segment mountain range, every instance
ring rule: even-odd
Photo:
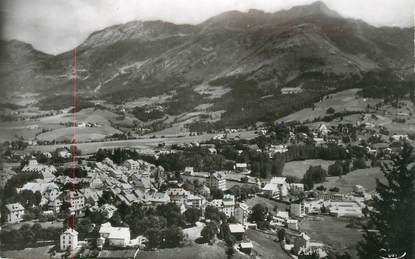
[[[115,25],[93,33],[76,48],[77,64],[78,92],[88,98],[100,98],[117,104],[145,96],[156,96],[167,92],[173,96],[171,101],[178,110],[190,111],[198,105],[205,103],[210,105],[212,110],[225,110],[224,118],[235,122],[248,119],[254,121],[268,115],[277,116],[299,109],[326,92],[353,86],[368,74],[376,74],[380,76],[387,71],[403,79],[412,72],[413,28],[383,27],[374,27],[363,21],[345,18],[329,8],[322,1],[272,13],[255,10],[245,12],[231,11],[220,14],[196,25],[176,24],[163,21],[133,21],[125,24]],[[0,74],[4,90],[9,94],[15,91],[38,92],[46,96],[72,93],[72,80],[73,50],[54,56],[37,51],[28,44],[13,40],[0,42],[1,55]],[[301,86],[306,91],[298,96],[289,98],[281,96],[280,88]],[[210,92],[218,91],[222,93],[214,96]]]

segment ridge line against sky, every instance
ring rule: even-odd
[[[197,24],[223,12],[233,10],[246,11],[250,9],[258,9],[267,12],[273,12],[299,5],[305,5],[315,2],[315,0],[68,0],[3,0],[1,13],[3,18],[2,39],[15,39],[32,44],[34,48],[49,54],[58,54],[72,49],[80,44],[92,33],[110,26],[136,20],[161,20],[181,24]],[[414,25],[414,18],[415,0],[322,0],[328,7],[346,18],[360,19],[374,26],[390,26],[409,27]]]

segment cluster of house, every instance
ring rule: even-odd
[[[49,165],[39,164],[36,159],[32,159],[30,160],[29,160],[27,165],[26,165],[21,169],[22,173],[35,173],[39,174],[40,177],[44,179],[48,179],[52,180],[55,178],[55,174],[57,170],[53,165]]]
[[[322,243],[318,242],[312,242],[310,237],[305,233],[304,232],[300,232],[300,233],[295,236],[294,235],[294,240],[293,244],[285,244],[284,242],[284,249],[287,251],[291,252],[295,255],[301,255],[299,254],[308,255],[317,254],[319,258],[325,258],[327,255],[327,250],[326,246]]]
[[[190,192],[180,187],[176,188],[170,188],[165,191],[159,191],[159,187],[165,182],[164,169],[141,160],[127,160],[121,165],[117,165],[107,158],[100,162],[80,165],[82,169],[88,172],[86,178],[76,178],[77,183],[88,182],[89,186],[85,188],[79,188],[75,191],[69,190],[63,190],[59,189],[60,184],[70,183],[75,180],[65,176],[56,177],[57,169],[53,166],[43,165],[34,160],[29,161],[28,165],[23,168],[22,172],[35,172],[39,173],[39,178],[25,184],[17,191],[28,190],[41,193],[42,199],[40,205],[44,208],[48,208],[43,213],[57,215],[60,211],[61,207],[64,202],[69,204],[70,213],[79,216],[83,216],[87,210],[91,212],[99,212],[104,218],[109,220],[117,210],[117,204],[125,203],[127,205],[138,203],[151,207],[173,202],[180,208],[182,213],[189,208],[201,209],[203,215],[206,207],[210,205],[216,207],[228,217],[235,217],[243,225],[247,224],[249,209],[246,204],[236,202],[235,197],[231,195],[226,195],[221,199],[216,199],[209,202],[204,198],[210,195],[210,188],[223,190],[227,190],[226,179],[222,172],[216,172],[208,175],[202,189],[195,193]],[[129,228],[112,227],[108,222],[100,226],[100,236],[97,242],[99,248],[106,244],[115,247],[140,247],[145,241],[145,237],[139,237],[131,240]],[[68,229],[60,236],[60,247],[62,251],[73,250],[81,247],[83,243],[78,240],[78,232],[73,229]],[[7,223],[17,223],[22,221],[25,211],[24,207],[18,203],[5,205],[7,212]],[[115,199],[113,204],[104,204],[99,207],[98,202],[106,189]],[[239,164],[235,167],[242,172],[247,168],[246,164]]]
[[[228,218],[231,217],[235,217],[235,219],[243,225],[246,225],[247,223],[248,216],[250,212],[248,205],[244,203],[237,203],[234,196],[226,193],[222,199],[214,199],[207,204],[209,205],[218,208],[218,210],[224,213]]]
[[[99,236],[97,239],[97,248],[102,249],[106,243],[111,247],[116,248],[126,248],[130,247],[135,248],[141,248],[148,242],[147,238],[143,236],[139,236],[131,240],[131,235],[129,227],[114,227],[108,222],[101,225],[99,231]],[[60,235],[60,250],[63,251],[68,251],[68,250],[73,252],[82,247],[82,245],[85,243],[78,240],[78,232],[70,227]]]
[[[305,192],[309,197],[290,202],[289,211],[277,211],[276,215],[272,217],[270,225],[276,227],[285,227],[289,229],[294,241],[290,244],[284,244],[284,248],[296,255],[301,254],[307,254],[318,253],[322,259],[327,255],[327,248],[324,244],[310,241],[310,237],[300,231],[299,226],[299,220],[304,217],[311,214],[327,214],[336,217],[360,218],[364,216],[363,211],[364,208],[372,209],[367,207],[366,201],[373,199],[371,194],[367,193],[364,187],[360,185],[356,185],[351,193],[347,194],[342,194],[330,192],[318,191],[313,191]],[[270,198],[282,200],[289,195],[298,192],[304,193],[304,188],[303,184],[287,183],[285,177],[273,177],[262,189],[262,194]]]
[[[269,181],[269,182],[264,185],[261,190],[263,195],[264,195],[269,198],[273,198],[275,199],[282,200],[287,197],[290,193],[294,194],[298,194],[299,193],[304,192],[304,184],[298,183],[288,183],[286,177],[272,177]]]
[[[75,123],[76,127],[82,128],[91,127],[99,127],[102,125],[96,122],[77,122]],[[72,122],[62,122],[59,124],[65,126],[69,127],[73,127],[74,125],[74,123]]]

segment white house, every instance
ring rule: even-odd
[[[185,206],[188,208],[192,207],[193,208],[198,208],[198,209],[202,208],[203,205],[206,204],[206,199],[202,196],[191,194],[190,194],[186,197]]]
[[[72,157],[72,154],[65,148],[58,148],[57,150],[56,148],[56,153],[58,157],[62,158],[67,159]]]
[[[217,150],[214,148],[208,148],[208,150],[210,153],[211,154],[217,154]]]
[[[288,150],[287,146],[283,144],[279,145],[270,145],[268,149],[268,151],[271,157],[275,154],[277,153],[280,154],[287,152]]]
[[[75,230],[71,228],[68,228],[67,230],[60,235],[60,249],[61,251],[65,251],[69,249],[72,250],[76,249],[78,245],[78,232]]]
[[[320,125],[317,129],[318,133],[322,135],[323,136],[327,135],[330,131],[325,124],[320,124]]]
[[[284,87],[286,88],[281,88],[281,94],[285,95],[290,94],[298,94],[303,92],[303,89],[300,87]]]
[[[409,139],[408,135],[400,134],[395,134],[390,137],[392,141],[393,140],[394,141],[407,140]]]
[[[363,217],[362,208],[357,202],[328,202],[324,205],[328,208],[330,214],[337,217],[341,217],[345,216],[350,217],[357,217],[359,218]]]
[[[244,227],[240,224],[229,224],[229,229],[231,233],[236,239],[236,240],[241,241],[243,238],[243,234],[244,236],[245,231]]]
[[[99,209],[100,213],[107,219],[110,219],[114,214],[117,210],[118,209],[114,206],[110,204],[103,204]]]
[[[102,224],[99,231],[100,238],[98,240],[98,247],[102,248],[103,244],[102,241],[108,240],[108,244],[113,247],[126,247],[130,242],[130,231],[128,227],[112,227],[111,223],[107,222],[107,223]]]
[[[225,194],[222,200],[223,200],[223,211],[227,217],[231,217],[234,216],[235,212],[235,199],[234,195],[226,194]]]
[[[9,204],[5,205],[7,212],[7,222],[12,224],[21,222],[23,220],[24,212],[24,207],[19,203],[11,203],[13,204]]]
[[[262,189],[263,193],[269,197],[274,197],[279,198],[286,197],[288,194],[288,184],[285,177],[274,177],[272,178],[271,178],[270,182],[265,185]]]
[[[289,218],[289,213],[286,211],[278,211],[276,215],[277,218],[280,218],[284,220],[285,221],[287,221]]]
[[[293,230],[297,230],[299,229],[298,224],[298,220],[294,219],[288,219],[286,222],[288,228]]]
[[[301,201],[301,202],[292,203],[290,206],[290,212],[291,216],[298,217],[302,217],[306,216],[306,214],[304,202]]]
[[[122,164],[126,167],[130,170],[131,170],[135,171],[140,169],[140,165],[141,165],[139,162],[132,159],[129,159],[127,160]]]
[[[194,168],[192,167],[185,167],[184,172],[185,174],[189,175],[193,175],[194,173]]]
[[[248,168],[247,163],[235,163],[235,167],[234,165],[235,172],[240,173],[247,172],[248,170]]]
[[[235,198],[234,196],[229,194],[225,194],[223,198],[224,199],[216,199],[212,200],[209,204],[214,207],[218,208],[219,211],[221,211],[228,217],[234,216],[235,212]]]
[[[243,225],[245,225],[247,222],[248,217],[249,213],[249,207],[247,204],[243,203],[238,203],[235,209],[235,215],[234,215],[237,221]]]
[[[48,205],[48,209],[54,211],[55,213],[59,213],[60,211],[61,205],[62,207],[62,201],[58,198],[54,200],[49,202]]]
[[[69,191],[64,197],[65,201],[69,203],[71,212],[76,214],[84,210],[85,206],[85,198],[81,193],[77,192]]]
[[[227,190],[226,189],[226,181],[225,177],[222,173],[218,172],[215,172],[208,177],[207,182],[208,187],[212,189],[219,189],[223,191]]]
[[[186,199],[189,194],[190,193],[182,188],[169,188],[166,192],[169,197],[170,197],[170,201],[174,203],[180,207],[181,205],[185,204]]]

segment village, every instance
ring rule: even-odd
[[[52,152],[33,152],[24,154],[12,151],[12,142],[6,158],[16,166],[9,170],[16,172],[5,177],[2,212],[2,245],[5,256],[46,247],[51,258],[73,257],[82,258],[139,258],[149,253],[181,247],[203,249],[212,245],[231,258],[297,258],[302,255],[318,254],[319,258],[328,258],[332,255],[351,251],[358,240],[328,244],[311,233],[319,230],[309,227],[316,222],[345,226],[336,235],[342,235],[341,231],[353,231],[353,239],[359,238],[359,227],[370,211],[376,177],[382,178],[380,166],[401,150],[405,144],[413,141],[409,135],[385,133],[382,127],[365,122],[354,124],[339,124],[331,127],[322,122],[313,127],[300,124],[283,123],[255,128],[255,139],[248,140],[229,136],[229,132],[238,135],[239,129],[228,130],[217,134],[207,141],[168,145],[160,145],[151,152],[142,153],[132,148],[101,149],[85,155],[74,146],[58,148]],[[299,168],[294,167],[294,176],[286,172],[294,161],[329,161],[329,166],[311,165],[298,175]],[[358,173],[366,174],[369,169],[369,184],[362,178],[348,182],[348,176]],[[268,243],[261,241],[268,238]]]

